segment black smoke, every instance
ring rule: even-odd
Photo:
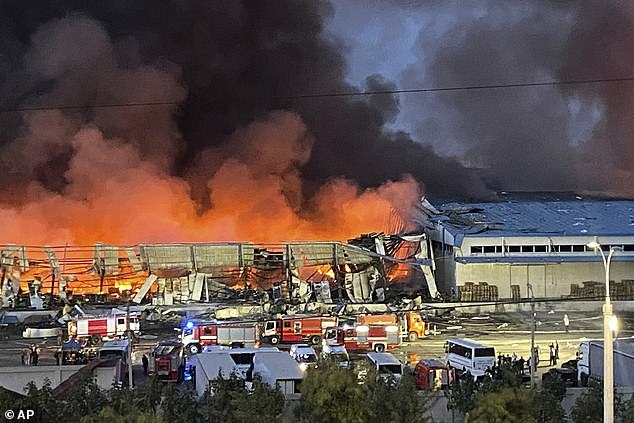
[[[169,0],[159,2],[146,0],[78,1],[7,1],[0,2],[2,109],[38,104],[91,105],[120,101],[153,101],[130,87],[130,94],[94,85],[95,81],[116,85],[126,70],[149,65],[178,80],[186,90],[186,95],[168,83],[163,93],[149,90],[161,100],[175,100],[180,102],[176,110],[166,109],[177,116],[178,135],[169,127],[152,128],[152,116],[157,110],[93,109],[63,112],[80,120],[102,116],[100,128],[109,136],[135,140],[144,155],[151,156],[160,149],[159,162],[167,149],[174,161],[166,160],[171,173],[194,181],[206,178],[215,171],[214,164],[201,161],[199,152],[221,145],[236,129],[279,109],[293,111],[301,117],[315,141],[310,160],[300,171],[307,196],[331,178],[342,176],[353,179],[362,187],[372,187],[411,173],[429,192],[444,196],[467,198],[487,197],[489,192],[480,179],[456,160],[437,156],[432,148],[407,134],[387,131],[385,126],[399,110],[398,100],[390,95],[371,98],[295,98],[299,95],[389,89],[396,85],[378,76],[368,76],[367,87],[353,87],[345,82],[346,65],[341,44],[324,33],[324,24],[333,8],[326,1],[304,0],[245,1]],[[114,47],[100,55],[76,58],[76,63],[66,64],[59,69],[72,75],[40,74],[30,71],[34,58],[25,56],[33,44],[33,35],[52,22],[61,19],[80,19],[84,17],[98,21],[112,38]],[[50,189],[63,190],[64,151],[38,161],[37,171],[15,172],[14,184],[29,178],[39,180]],[[1,117],[4,140],[15,139],[24,123],[18,114],[4,113]],[[205,203],[205,186],[193,185],[193,196]],[[86,40],[90,45],[83,50],[106,48],[99,40]],[[147,123],[143,125],[125,125],[125,119]],[[49,45],[63,52],[67,45]],[[64,85],[55,81],[63,76]],[[73,67],[83,70],[74,74]]]

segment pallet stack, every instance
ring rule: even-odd
[[[521,300],[520,285],[511,285],[511,297],[513,301],[519,301]]]

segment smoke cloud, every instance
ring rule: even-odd
[[[634,132],[631,123],[631,82],[458,91],[406,97],[404,101],[405,120],[419,115],[415,133],[432,143],[437,151],[461,158],[462,163],[486,169],[495,188],[507,190],[570,190],[632,195],[631,182],[633,152],[629,140]],[[481,0],[464,7],[463,2],[427,2],[423,5],[404,2],[409,10],[427,17],[414,48],[418,61],[402,72],[401,87],[452,87],[631,77],[632,58],[622,52],[630,50],[634,39],[632,6],[623,1],[559,2],[537,1],[519,3]]]
[[[344,239],[365,231],[384,230],[391,209],[398,209],[405,217],[422,192],[451,199],[489,199],[493,189],[607,191],[630,195],[634,152],[631,148],[633,85],[612,84],[459,91],[416,96],[394,96],[298,98],[298,95],[426,87],[463,86],[630,76],[631,58],[626,53],[634,40],[633,9],[626,2],[552,2],[536,0],[519,4],[480,0],[465,7],[463,2],[357,1],[351,8],[385,11],[391,7],[419,19],[408,19],[407,28],[420,25],[410,60],[399,75],[386,74],[390,67],[365,72],[366,77],[357,87],[348,82],[347,46],[325,29],[337,6],[324,1],[295,0],[214,2],[167,0],[158,7],[150,0],[97,2],[74,0],[46,3],[8,0],[0,3],[0,94],[2,109],[49,105],[88,107],[0,114],[1,229],[7,242],[122,242],[317,239]],[[161,106],[113,108],[104,105],[165,101]],[[412,134],[397,129],[402,121],[409,121]],[[379,36],[376,51],[389,55]]]
[[[163,2],[159,9],[150,1],[100,3],[73,1],[29,7],[22,2],[2,2],[3,39],[7,54],[2,56],[4,108],[59,104],[62,109],[2,115],[0,167],[6,184],[2,192],[3,237],[8,243],[208,241],[237,240],[275,241],[289,239],[345,239],[365,231],[385,230],[392,209],[406,216],[419,197],[423,186],[460,194],[486,192],[485,186],[450,176],[469,173],[453,159],[437,159],[432,149],[414,142],[407,134],[387,131],[383,125],[398,113],[398,101],[388,96],[365,99],[336,98],[321,100],[292,98],[298,94],[357,90],[345,82],[345,64],[339,44],[324,34],[322,24],[332,10],[325,1],[237,2],[176,1]],[[171,106],[113,108],[103,105],[171,101]],[[377,75],[367,78],[367,88],[378,89],[393,85]],[[68,105],[89,106],[81,109],[64,109]]]

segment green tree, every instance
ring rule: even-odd
[[[473,410],[470,416],[469,423],[537,423],[538,421],[533,414],[534,392],[529,390],[523,390],[515,388],[505,388],[500,391],[489,392],[478,395],[477,405]]]
[[[302,396],[300,403],[295,410],[295,415],[299,422],[308,423],[365,423],[368,419],[368,410],[367,403],[368,393],[366,385],[360,384],[353,370],[341,368],[331,364],[326,364],[321,368],[308,370],[304,379],[301,384],[300,389]]]
[[[588,390],[578,397],[572,409],[571,414],[572,421],[575,423],[595,423],[603,421],[603,388],[601,383],[594,380],[590,380],[588,386]]]
[[[136,411],[137,412],[131,410],[124,415],[120,415],[111,407],[105,407],[98,413],[83,417],[78,421],[81,423],[162,423],[164,420],[159,417],[155,416],[150,413],[143,413]]]
[[[558,376],[547,373],[543,380],[541,389],[537,393],[535,402],[536,406],[534,415],[539,423],[559,423],[565,421],[565,413],[561,403],[565,395],[566,389],[565,383]]]
[[[191,388],[187,389],[182,389],[174,385],[168,385],[164,391],[164,395],[161,404],[162,416],[164,421],[171,422],[181,421],[188,422],[195,422],[198,417],[198,404],[195,398],[195,392],[193,392]]]
[[[245,380],[232,373],[229,378],[225,379],[219,371],[218,377],[214,380],[210,382],[210,385],[204,395],[204,420],[210,422],[215,422],[238,423],[239,421],[236,415],[236,411],[233,407],[246,397],[246,391]]]
[[[46,380],[42,388],[37,388],[34,382],[30,382],[25,389],[26,394],[15,406],[15,408],[26,409],[30,409],[34,410],[34,421],[37,423],[42,423],[59,420],[63,417],[63,404],[58,401],[53,397],[50,380]]]
[[[416,390],[415,382],[413,376],[409,374],[405,374],[401,380],[378,378],[368,380],[368,399],[369,421],[389,423],[425,423],[429,421],[425,414],[428,402],[428,398]]]
[[[616,420],[619,423],[634,423],[634,394],[629,400],[620,402],[620,404],[618,404]]]
[[[72,384],[68,390],[64,392],[62,396],[58,399],[63,408],[63,414],[66,419],[78,420],[87,415],[100,412],[108,403],[108,399],[106,394],[95,381],[94,376],[88,373],[80,375],[79,379],[76,383]]]
[[[271,423],[281,423],[285,405],[285,396],[277,389],[275,389],[263,382],[256,376],[253,381],[251,390],[247,393],[246,398],[235,405],[237,419],[242,423],[260,423],[264,422]]]
[[[475,406],[475,400],[477,392],[477,386],[473,378],[469,372],[462,377],[454,379],[449,386],[447,407],[451,410],[455,410],[463,414],[470,412]]]

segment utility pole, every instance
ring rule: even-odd
[[[534,375],[536,367],[535,346],[536,315],[533,289],[531,284],[527,282],[527,291],[530,296],[531,300],[531,338],[530,365],[530,369],[531,388],[535,388]]]
[[[130,328],[130,297],[127,301],[126,322],[126,330],[128,346],[127,351],[128,373],[128,380],[129,386],[128,384],[129,389],[133,389],[133,378],[132,355],[132,348],[133,344],[132,341],[132,336]]]

